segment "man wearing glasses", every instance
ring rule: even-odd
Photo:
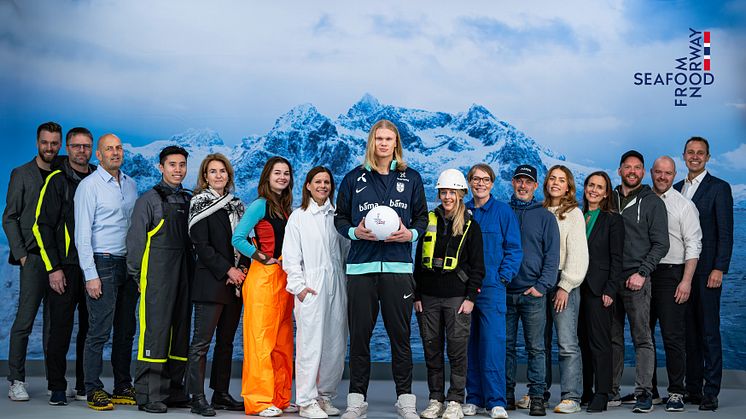
[[[491,194],[496,174],[488,164],[480,163],[472,167],[468,173],[468,179],[473,197],[466,205],[482,229],[486,274],[472,314],[472,328],[468,347],[467,390],[466,404],[461,407],[465,415],[470,416],[480,413],[487,413],[493,418],[507,418],[506,381],[505,372],[506,324],[505,320],[506,306],[506,288],[518,271],[522,259],[521,236],[516,216],[508,205],[495,199]]]
[[[61,158],[60,162],[46,179],[39,196],[33,232],[40,250],[41,258],[49,279],[49,288],[47,292],[47,305],[49,312],[49,338],[46,351],[48,389],[51,393],[49,405],[67,405],[66,358],[74,324],[74,313],[77,306],[79,323],[78,333],[76,341],[76,375],[75,392],[68,395],[78,400],[85,400],[86,396],[84,384],[83,367],[83,351],[88,328],[88,316],[83,289],[83,275],[79,266],[77,250],[72,236],[75,230],[73,197],[80,181],[97,168],[89,163],[92,153],[93,136],[87,128],[77,127],[67,132],[66,145],[67,156]]]

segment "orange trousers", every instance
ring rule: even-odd
[[[254,415],[273,405],[281,409],[288,407],[290,403],[293,367],[293,325],[292,320],[293,296],[285,290],[287,279],[286,274],[279,265],[265,265],[253,260],[242,289],[244,308],[243,326],[244,354],[241,395],[243,396],[246,415]]]

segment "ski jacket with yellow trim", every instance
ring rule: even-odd
[[[74,195],[79,184],[82,179],[71,167],[68,160],[65,158],[60,160],[60,164],[52,168],[52,173],[46,178],[39,195],[35,210],[36,217],[32,230],[37,243],[44,266],[47,272],[51,272],[61,269],[63,265],[78,265],[78,255],[74,237],[75,226],[74,215]],[[96,166],[89,164],[89,174],[96,170]]]

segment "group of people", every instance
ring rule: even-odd
[[[68,397],[85,400],[93,410],[111,410],[114,404],[137,404],[140,410],[157,414],[176,407],[188,407],[195,413],[213,417],[220,408],[271,418],[292,411],[308,418],[365,418],[371,366],[370,341],[380,310],[390,343],[399,418],[456,419],[481,413],[507,419],[507,411],[525,407],[533,417],[546,415],[552,380],[552,348],[555,333],[559,353],[560,401],[553,410],[558,413],[600,412],[625,402],[634,403],[634,412],[650,412],[660,397],[656,386],[654,328],[660,322],[668,375],[667,411],[682,411],[686,402],[697,404],[701,410],[716,410],[722,375],[719,310],[723,276],[728,270],[733,242],[733,205],[730,185],[706,172],[710,144],[701,136],[686,141],[683,158],[690,173],[674,186],[675,160],[659,156],[650,171],[654,187],[644,185],[645,157],[634,149],[621,156],[617,188],[603,171],[586,176],[580,204],[572,171],[562,164],[549,168],[543,181],[543,202],[535,197],[540,181],[536,167],[522,163],[512,174],[513,195],[507,204],[490,194],[498,177],[487,163],[473,165],[466,176],[456,168],[442,171],[435,186],[439,204],[429,212],[422,177],[405,162],[399,130],[391,121],[380,120],[370,128],[364,160],[337,185],[329,168],[313,167],[304,178],[300,207],[293,209],[293,167],[287,159],[273,156],[265,164],[258,181],[257,198],[246,206],[234,193],[234,172],[228,157],[211,153],[201,162],[194,192],[183,187],[189,153],[179,146],[166,146],[158,157],[162,181],[138,197],[134,179],[120,170],[125,157],[120,139],[111,133],[100,137],[94,147],[93,135],[85,128],[72,128],[65,137],[66,156],[57,156],[62,144],[62,127],[50,121],[37,129],[38,157],[12,171],[3,221],[13,263],[21,266],[19,304],[9,340],[9,398],[20,401],[29,399],[25,386],[25,355],[33,322],[42,300],[45,304],[44,348],[51,405],[66,405]],[[415,310],[426,360],[429,402],[420,413],[412,390],[411,315]],[[635,392],[622,398],[619,383],[624,369],[624,320],[628,319],[635,350]],[[382,241],[369,227],[368,212],[379,205],[391,207],[399,217],[399,228]],[[238,401],[229,392],[234,337],[243,316],[243,363],[241,397]],[[517,329],[521,321],[528,363],[526,395],[516,399]],[[78,313],[76,381],[68,392],[65,357],[71,340],[76,309]],[[332,403],[344,370],[348,338],[350,384],[344,413]],[[109,394],[102,383],[103,349],[113,331],[111,355],[115,386]],[[204,388],[207,354],[214,336],[209,403]],[[139,325],[135,378],[131,377],[132,345]],[[445,390],[445,355],[450,363],[450,386]],[[89,164],[94,148],[99,166]],[[290,403],[294,375],[296,403]]]

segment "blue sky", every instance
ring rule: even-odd
[[[478,1],[461,4],[441,1],[375,2],[364,4],[338,1],[300,2],[292,6],[240,1],[198,2],[137,2],[114,0],[105,2],[46,2],[26,1],[0,2],[0,142],[12,145],[0,157],[0,183],[7,184],[9,169],[33,157],[35,127],[44,120],[56,120],[68,128],[82,124],[98,135],[111,131],[137,145],[195,128],[213,128],[231,145],[246,136],[265,133],[279,116],[297,104],[310,102],[331,118],[345,111],[367,91],[388,104],[457,113],[477,102],[540,142],[580,163],[614,169],[620,154],[633,147],[651,156],[680,153],[682,141],[692,135],[706,136],[713,144],[712,170],[735,183],[746,183],[746,79],[741,75],[746,67],[746,1],[544,1],[534,2]],[[684,108],[674,108],[671,87],[633,85],[634,72],[672,72],[675,59],[686,54],[689,28],[713,31],[713,85],[702,91],[703,97]]]

